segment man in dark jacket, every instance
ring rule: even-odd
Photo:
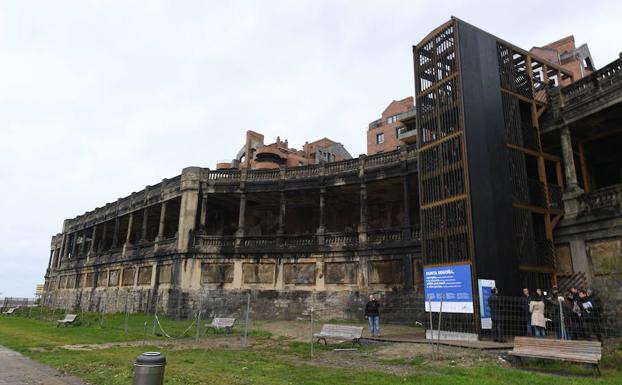
[[[564,336],[564,332],[562,329],[563,322],[562,317],[563,317],[559,291],[558,287],[554,285],[551,290],[545,298],[545,302],[549,311],[548,316],[551,319],[552,325],[558,339],[562,339]],[[563,297],[561,299],[563,302]]]
[[[501,316],[502,311],[502,307],[500,299],[498,296],[498,291],[496,287],[492,288],[490,297],[488,299],[488,303],[490,308],[492,325],[492,334],[494,342],[504,342],[503,336]]]
[[[375,299],[374,295],[370,295],[369,300],[366,305],[365,310],[365,316],[368,320],[369,324],[370,334],[372,336],[379,336],[379,304]]]
[[[595,295],[591,289],[587,289],[585,292],[585,297],[582,302],[585,316],[586,336],[590,340],[593,334],[598,340],[602,342],[602,301]]]
[[[529,302],[531,301],[531,297],[528,288],[523,288],[523,294],[521,297],[521,313],[523,320],[524,325],[526,325],[526,335],[531,336],[532,334],[531,315],[529,311]]]

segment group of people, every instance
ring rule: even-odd
[[[519,323],[524,330],[519,334],[541,338],[547,336],[547,331],[553,331],[558,339],[572,340],[596,338],[602,342],[602,302],[591,289],[578,289],[573,287],[564,293],[560,292],[557,286],[553,286],[549,294],[538,287],[532,295],[528,288],[523,288],[520,300]],[[491,294],[488,300],[491,315],[493,340],[497,342],[504,342],[503,324],[515,318],[508,310],[499,296],[498,288],[492,288]],[[365,318],[369,321],[370,336],[379,336],[380,332],[379,326],[380,306],[374,295],[370,295],[365,308]]]
[[[523,331],[518,332],[527,336],[546,337],[547,331],[554,332],[558,339],[591,339],[595,336],[600,342],[602,338],[602,303],[591,289],[578,289],[573,287],[565,293],[561,293],[555,285],[549,293],[538,288],[532,295],[528,288],[524,288],[520,301],[520,324]],[[510,305],[502,302],[498,295],[498,290],[494,287],[488,301],[491,312],[492,334],[493,340],[501,343],[504,339],[503,324],[510,322],[515,319],[505,307]]]
[[[528,288],[523,288],[523,307],[526,323],[526,334],[538,337],[545,337],[547,328],[547,320],[551,320],[551,328],[559,339],[591,339],[595,337],[600,341],[602,337],[602,303],[591,289],[579,289],[572,287],[566,293],[561,293],[555,285],[549,293],[543,292],[537,288],[535,295],[530,295]],[[545,310],[548,310],[548,318],[545,317]]]

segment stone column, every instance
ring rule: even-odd
[[[566,187],[563,196],[565,217],[568,219],[575,218],[579,211],[579,205],[577,197],[583,193],[583,190],[578,186],[571,138],[570,132],[567,126],[564,126],[560,132],[560,139],[562,151],[565,175]]]
[[[106,237],[108,225],[108,221],[105,221],[103,224],[102,234],[102,238],[98,248],[98,253],[102,252],[103,251],[105,247]]]
[[[285,232],[286,208],[286,201],[285,192],[281,190],[280,194],[279,211],[278,223],[277,236],[277,245],[282,245],[284,240],[283,236]]]
[[[177,248],[182,251],[187,251],[191,245],[191,238],[195,230],[197,215],[201,169],[198,167],[189,167],[182,170],[181,181],[181,189],[182,193],[178,229],[178,239]]]
[[[57,257],[56,266],[57,268],[60,267],[62,259],[66,256],[68,248],[68,244],[67,246],[68,240],[68,236],[66,232],[63,232],[63,236],[61,244],[61,252],[58,258]]]
[[[245,222],[246,200],[246,195],[243,191],[240,195],[239,208],[238,227],[236,233],[236,246],[240,245],[245,233]]]
[[[282,235],[284,234],[285,230],[286,208],[286,203],[285,192],[281,190],[280,195],[280,205],[278,223],[278,227],[277,234]]]
[[[143,210],[143,217],[141,229],[141,234],[140,243],[145,243],[147,239],[147,231],[149,211],[147,206]]]
[[[235,289],[241,289],[243,284],[243,261],[238,259],[237,258],[234,262],[234,269],[232,287]]]
[[[97,225],[94,225],[93,228],[91,236],[91,241],[87,257],[95,253],[95,249],[97,232]]]
[[[132,233],[133,221],[134,214],[132,211],[129,215],[128,226],[125,238],[125,241],[123,245],[123,254],[125,255],[127,251],[127,248],[131,246],[131,237]]]
[[[315,274],[316,280],[315,290],[320,291],[324,291],[326,290],[325,285],[325,277],[324,272],[325,270],[323,257],[318,257],[316,260],[316,270]]]
[[[50,255],[46,271],[49,272],[50,269],[53,264],[54,256],[56,252],[56,248],[52,249]]]
[[[324,187],[320,187],[319,198],[319,225],[317,231],[318,234],[324,234],[326,229],[325,228],[325,195],[326,191]]]
[[[118,214],[115,218],[114,228],[113,233],[113,237],[111,247],[111,249],[117,248],[118,246],[119,231],[120,221]]]
[[[163,201],[161,204],[160,216],[159,223],[158,234],[156,240],[156,242],[164,239],[164,235],[165,225],[166,214],[167,202]]]
[[[205,233],[206,233],[206,220],[207,212],[208,194],[205,192],[203,192],[202,197],[201,203],[200,220],[200,232]]]
[[[157,262],[153,262],[155,263],[152,263],[152,274],[150,283],[150,287],[154,288],[157,284],[158,272],[158,266]],[[157,291],[157,289],[155,293],[153,293],[157,296],[158,295]]]
[[[80,245],[79,254],[79,256],[84,256],[86,252],[86,230],[83,230],[81,234],[82,241]]]
[[[76,257],[77,249],[77,232],[74,232],[72,235],[71,248],[71,252],[70,250],[71,257],[75,258]]]
[[[407,174],[403,178],[403,204],[404,208],[403,219],[403,239],[409,239],[411,234],[411,228],[410,205],[410,191],[409,180]]]
[[[359,239],[359,243],[367,243],[367,229],[368,225],[367,214],[367,190],[366,183],[360,183],[360,222],[358,227]]]
[[[567,126],[564,126],[560,132],[560,139],[564,164],[566,181],[566,192],[574,192],[578,191],[582,192],[578,185],[577,180],[576,170],[574,162],[573,150],[572,146],[571,135],[569,130]]]

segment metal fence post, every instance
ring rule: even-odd
[[[441,327],[442,311],[444,295],[441,292],[441,298],[439,310],[438,330],[437,333],[437,359],[439,355],[440,357],[440,335]]]
[[[433,319],[432,308],[432,302],[430,298],[428,298],[429,316],[429,323],[430,337],[430,341],[432,349],[432,359],[435,360],[435,356],[434,335]]]
[[[557,297],[556,301],[557,300],[559,308],[560,325],[561,331],[560,335],[562,340],[566,340],[569,339],[567,335],[567,332],[564,320],[562,302]]]
[[[200,335],[200,325],[202,306],[202,295],[200,295],[199,298],[199,305],[197,314],[196,325],[196,335],[195,339],[198,343]]]
[[[157,293],[156,294],[154,310],[154,317],[153,321],[152,334],[155,335],[156,331],[156,327],[157,311],[158,311],[157,309],[159,301],[159,297]]]
[[[148,295],[147,300],[147,302],[144,310],[144,314],[143,333],[143,340],[142,345],[144,346],[145,344],[147,332],[147,323],[148,317],[149,311],[148,313],[149,307],[149,303],[150,295]]]
[[[128,330],[128,319],[129,317],[128,308],[127,295],[125,300],[124,317],[124,330],[127,334]]]
[[[105,308],[105,300],[101,308],[100,309],[100,317],[99,324],[100,328],[103,327],[104,316]]]
[[[244,334],[243,342],[243,346],[246,347],[247,345],[248,322],[249,317],[250,305],[250,293],[247,293],[247,302],[245,319]]]
[[[314,308],[312,304],[310,311],[310,345],[311,343],[310,350],[311,358],[313,358],[314,354],[314,347],[313,334],[314,314]]]

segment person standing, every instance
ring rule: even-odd
[[[365,316],[368,320],[369,324],[370,335],[378,337],[380,335],[379,326],[379,304],[373,295],[369,295],[369,300],[366,305],[365,310]]]
[[[549,293],[545,298],[545,304],[549,308],[549,313],[548,317],[550,318],[552,323],[552,327],[555,332],[557,338],[561,340],[564,336],[565,331],[564,329],[564,324],[562,310],[563,312],[562,305],[563,297],[560,297],[559,291],[558,287],[554,285]]]
[[[491,314],[492,332],[493,340],[496,342],[504,342],[503,335],[502,324],[501,320],[502,308],[500,299],[498,295],[498,289],[494,286],[491,291],[491,295],[488,299],[488,303],[490,310]]]
[[[571,321],[571,327],[570,334],[572,340],[580,339],[584,337],[583,328],[583,324],[581,307],[579,304],[579,294],[578,290],[574,287],[572,287],[567,295],[568,299],[571,304],[571,311],[570,315]]]
[[[602,313],[603,309],[602,302],[594,293],[592,289],[586,289],[586,296],[587,300],[591,303],[591,310],[588,320],[590,337],[592,333],[595,335],[598,341],[602,342],[602,332],[603,328]]]
[[[526,326],[526,336],[532,336],[533,330],[531,323],[531,316],[529,308],[529,304],[531,300],[531,298],[528,287],[522,289],[523,294],[521,298],[521,304],[522,314],[524,318],[524,322]]]
[[[571,294],[567,293],[565,297],[563,297],[560,303],[561,305],[563,321],[563,333],[562,338],[566,340],[572,340],[574,335],[573,314],[573,306],[574,304],[572,300],[573,298]]]
[[[542,291],[538,287],[535,294],[529,303],[529,310],[531,314],[531,323],[536,337],[545,337],[546,321],[544,314],[545,309],[545,305],[542,298]]]

